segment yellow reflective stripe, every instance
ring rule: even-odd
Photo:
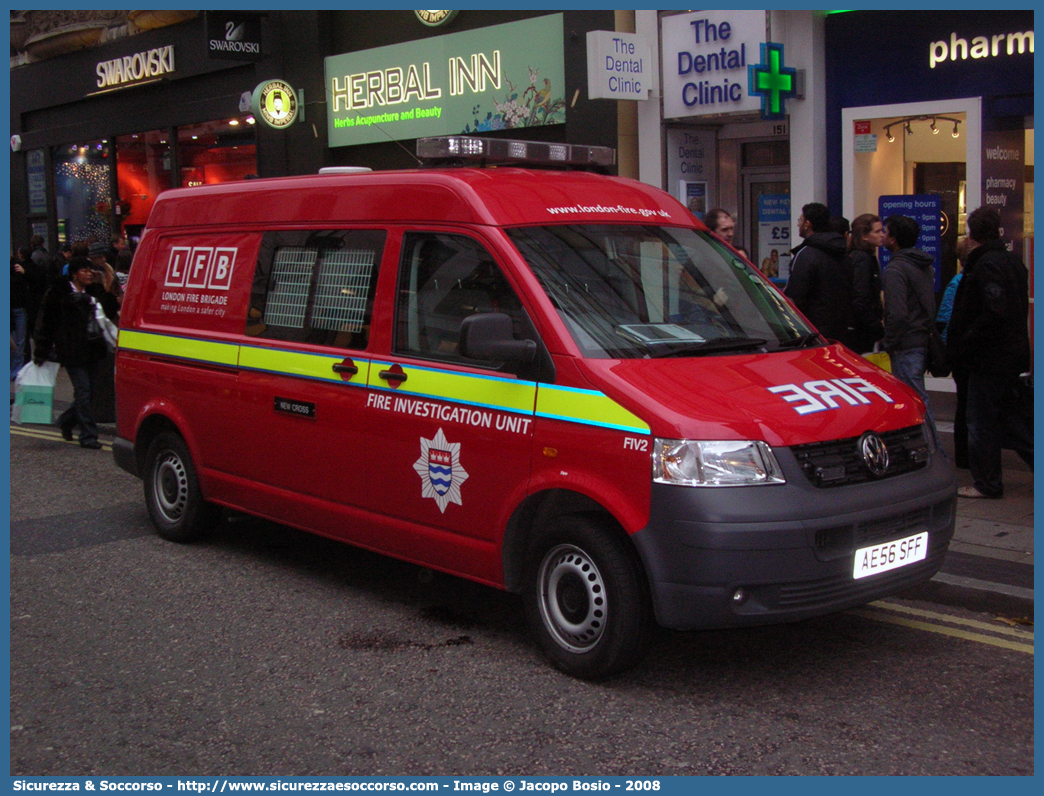
[[[541,384],[538,391],[536,414],[540,417],[612,428],[634,433],[649,434],[650,428],[648,424],[601,392]]]
[[[341,375],[332,369],[333,364],[342,362],[345,357],[341,355],[307,353],[277,348],[266,348],[243,345],[240,351],[239,364],[242,368],[340,383],[349,383],[342,380]],[[353,358],[354,365],[359,368],[359,373],[353,377],[353,382],[360,385],[365,383],[369,363],[365,360],[357,360]]]
[[[167,356],[183,359],[229,366],[236,366],[240,352],[238,344],[142,332],[125,329],[120,331],[119,346],[122,349]]]
[[[403,368],[408,378],[394,389],[394,393],[467,404],[516,413],[533,414],[537,388],[534,382],[420,367],[408,366]],[[394,383],[380,377],[380,372],[391,367],[389,363],[373,362],[367,386],[387,389]]]

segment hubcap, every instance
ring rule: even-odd
[[[543,622],[557,644],[569,651],[583,653],[593,649],[603,634],[607,615],[607,607],[605,589],[601,574],[591,558],[582,550],[572,545],[559,545],[552,549],[542,561],[538,574],[539,608]]]
[[[157,506],[165,518],[172,523],[178,522],[184,513],[188,495],[188,479],[184,464],[175,453],[168,451],[162,455],[161,459],[156,468],[153,483],[153,491]]]

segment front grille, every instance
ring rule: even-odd
[[[864,461],[859,448],[860,437],[793,446],[791,450],[809,481],[818,487],[827,488],[856,484],[892,477],[924,468],[928,461],[928,444],[924,434],[924,427],[920,425],[879,434],[887,447],[890,465],[882,476],[873,475]]]

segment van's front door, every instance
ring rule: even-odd
[[[393,552],[492,583],[500,580],[497,542],[512,510],[525,497],[530,471],[536,384],[463,357],[458,350],[459,329],[464,317],[492,311],[508,315],[521,329],[525,310],[484,243],[466,235],[441,232],[407,232],[402,239],[393,351],[387,359],[373,358],[368,376],[371,453],[365,464],[373,477],[373,490],[365,498],[375,511],[403,522],[412,546]]]

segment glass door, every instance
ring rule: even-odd
[[[777,171],[767,173],[745,174],[743,178],[744,226],[744,238],[748,243],[752,262],[771,278],[785,280],[789,274],[790,250],[793,246],[791,222],[789,171]]]

